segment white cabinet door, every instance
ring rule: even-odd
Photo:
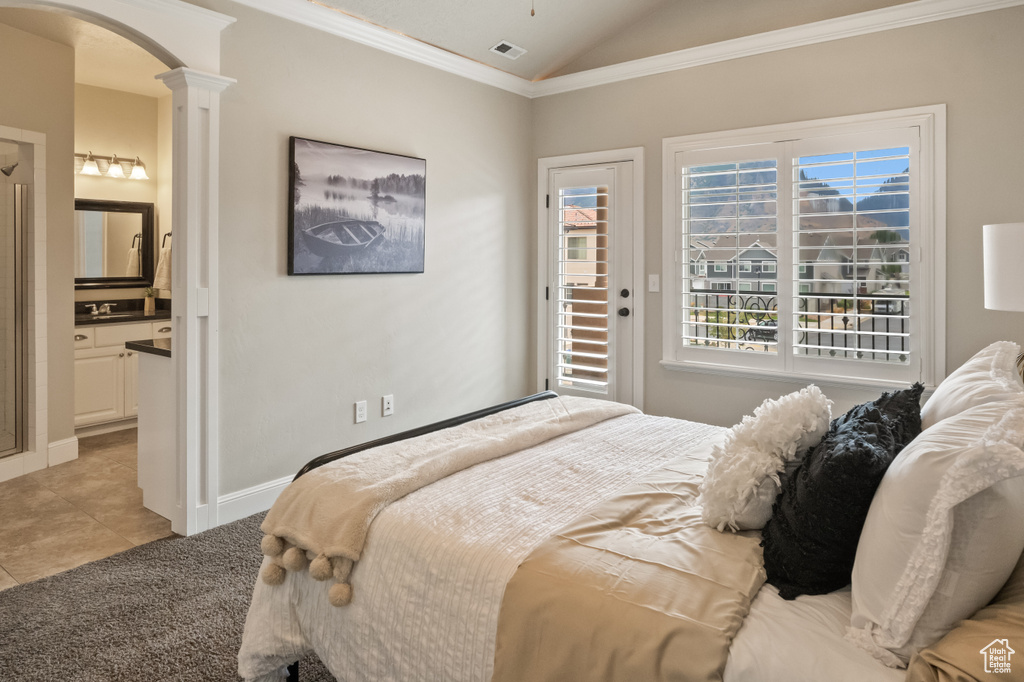
[[[98,348],[76,350],[75,367],[75,427],[121,419],[125,417],[125,399],[124,348],[119,351],[115,348]]]

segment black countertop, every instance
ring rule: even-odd
[[[85,326],[106,324],[133,323],[147,322],[171,319],[171,310],[158,310],[146,316],[142,311],[128,311],[93,315],[89,313],[75,315],[75,326]]]
[[[156,310],[147,316],[144,312],[145,298],[133,298],[131,299],[109,299],[91,302],[85,301],[76,301],[74,305],[75,319],[75,326],[134,323],[171,319],[171,299],[157,298],[155,302]],[[90,309],[92,305],[100,306],[106,303],[113,306],[112,312],[104,314],[92,314]]]
[[[160,338],[158,339],[153,339],[130,341],[125,342],[125,347],[130,350],[134,350],[141,353],[146,353],[170,358],[172,356],[171,349],[171,338]]]

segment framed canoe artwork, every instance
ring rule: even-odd
[[[288,275],[398,273],[420,273],[424,272],[425,182],[426,161],[422,159],[294,137],[290,137],[290,190],[288,252]]]

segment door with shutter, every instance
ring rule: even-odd
[[[642,293],[633,291],[633,200],[632,161],[611,164],[551,169],[548,175],[547,215],[547,285],[544,292],[547,306],[545,345],[547,355],[546,386],[558,393],[593,397],[634,404],[634,346],[635,302]]]

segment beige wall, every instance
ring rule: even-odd
[[[48,438],[51,443],[73,437],[73,230],[73,167],[71,160],[73,152],[74,128],[73,116],[74,56],[72,49],[0,24],[0,125],[40,132],[46,135],[47,266],[48,416]]]
[[[522,395],[527,389],[529,235],[534,230],[529,205],[529,100],[224,1],[199,3],[239,19],[223,32],[222,73],[239,81],[221,95],[220,206],[221,492],[227,493],[293,474],[303,463],[320,454]],[[425,158],[427,181],[425,273],[411,274],[289,277],[286,273],[288,160],[289,135]],[[353,402],[368,400],[369,422],[353,424]],[[395,395],[395,416],[381,418],[380,401],[383,394]]]
[[[1001,338],[1024,342],[1024,315],[983,310],[981,224],[1024,220],[1024,126],[1020,125],[1024,102],[1024,7],[994,12],[752,57],[539,99],[534,102],[534,152],[539,157],[638,146],[646,147],[645,232],[647,273],[660,273],[662,236],[661,145],[665,137],[941,103],[948,104],[947,241],[947,368],[954,368],[983,345]],[[645,410],[650,412],[727,425],[734,423],[763,400],[795,389],[793,384],[676,372],[661,368],[661,294],[647,294],[645,333]],[[827,388],[826,393],[844,407],[878,394]]]
[[[92,153],[108,157],[117,154],[119,158],[130,160],[139,157],[145,165],[149,180],[120,179],[101,176],[75,175],[75,198],[156,203],[161,179],[158,151],[158,100],[152,97],[81,84],[75,84],[75,151],[79,153]],[[125,289],[75,290],[75,300],[86,301],[137,298],[142,296],[142,288]],[[160,233],[162,215],[156,214],[156,235]]]
[[[145,164],[150,180],[137,180],[119,179],[102,176],[75,175],[75,198],[83,198],[154,203],[157,195],[157,132],[158,128],[157,99],[132,93],[80,84],[75,84],[75,151],[79,153],[92,153],[108,157],[117,154],[120,159],[133,160],[138,156]]]

